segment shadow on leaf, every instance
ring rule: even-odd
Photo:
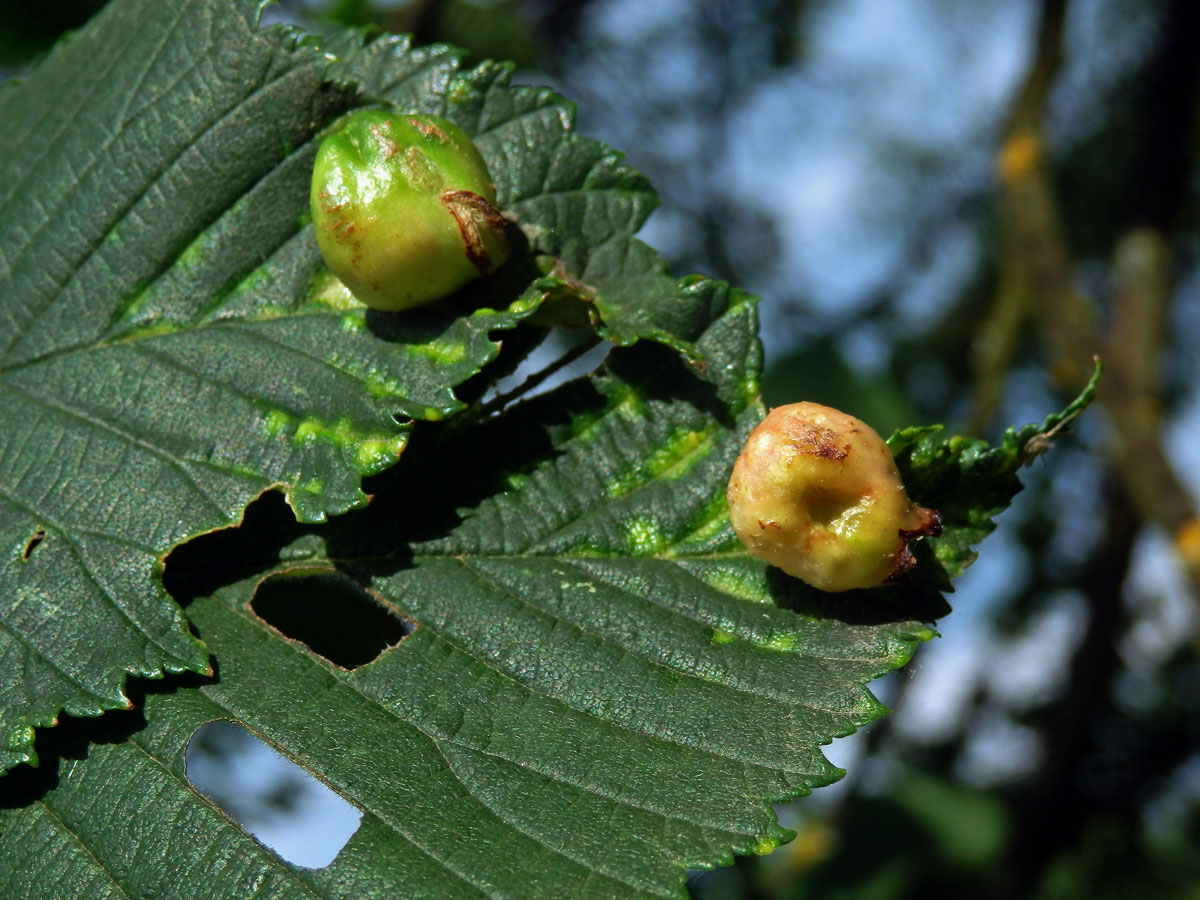
[[[247,506],[241,522],[237,525],[203,534],[173,549],[164,562],[163,583],[172,596],[184,607],[196,598],[210,594],[217,589],[254,573],[266,570],[279,562],[281,549],[314,527],[298,524],[281,491],[271,490],[263,493]]]
[[[807,617],[834,620],[850,625],[880,625],[906,621],[933,622],[950,612],[949,605],[937,590],[917,581],[868,589],[832,593],[818,590],[774,567],[767,570],[768,589],[777,606]]]
[[[172,694],[182,689],[191,689],[219,682],[216,659],[212,677],[188,673],[167,676],[159,680],[130,678],[125,689],[131,705],[128,709],[110,711],[96,717],[61,715],[55,728],[38,728],[35,747],[40,762],[37,767],[26,764],[18,765],[0,778],[0,808],[22,808],[39,800],[58,786],[63,761],[85,760],[92,745],[122,743],[145,728],[147,722],[143,712],[146,695]]]

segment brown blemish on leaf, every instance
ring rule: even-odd
[[[916,506],[912,511],[914,515],[920,518],[920,522],[914,529],[899,529],[899,535],[903,543],[896,557],[895,567],[886,580],[891,583],[903,580],[916,566],[916,559],[911,549],[910,541],[923,537],[936,537],[941,534],[942,526],[940,513],[936,510]]]
[[[442,193],[440,200],[456,220],[468,259],[477,268],[481,275],[490,275],[498,266],[488,252],[480,231],[480,223],[505,244],[507,240],[506,232],[507,222],[498,210],[483,197],[471,191],[455,190]]]
[[[806,422],[798,422],[793,420],[788,423],[788,436],[798,452],[832,461],[844,461],[850,453],[851,447],[848,443],[839,448],[837,442],[839,436],[837,432],[830,428]]]
[[[915,528],[908,530],[901,529],[899,533],[901,537],[907,540],[926,536],[935,537],[939,536],[942,531],[941,515],[939,511],[922,507],[914,507],[913,512],[922,519],[921,523]]]
[[[565,282],[567,288],[575,298],[581,301],[590,303],[595,301],[596,288],[574,277],[569,271],[564,260],[556,257],[550,273]]]
[[[433,136],[442,141],[448,141],[449,139],[445,132],[432,123],[415,118],[409,118],[408,121],[411,126],[425,136]]]
[[[28,541],[22,553],[22,559],[26,561],[29,559],[33,552],[44,540],[46,536],[46,532],[43,527],[38,527]]]
[[[383,150],[385,159],[389,159],[399,151],[399,148],[395,141],[385,134],[377,124],[372,124],[368,129]]]
[[[886,583],[895,583],[903,580],[915,567],[916,563],[916,559],[907,541],[902,546],[897,555],[895,565],[891,573],[886,578]]]

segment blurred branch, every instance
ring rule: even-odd
[[[1042,0],[1032,62],[1014,103],[1006,130],[1009,137],[1027,129],[1040,131],[1047,100],[1064,60],[1063,40],[1069,0]]]
[[[1011,108],[997,165],[1004,233],[997,293],[973,349],[976,378],[971,427],[977,434],[985,431],[1003,395],[1004,378],[1019,349],[1024,328],[1040,318],[1051,360],[1050,369],[1053,380],[1068,387],[1082,385],[1090,371],[1097,343],[1091,335],[1091,312],[1086,300],[1074,289],[1073,263],[1064,238],[1047,164],[1042,124],[1050,91],[1063,64],[1063,37],[1069,0],[1043,0],[1032,63]]]
[[[1139,145],[1127,203],[1131,223],[1115,247],[1113,308],[1106,351],[1111,362],[1109,382],[1101,388],[1101,399],[1110,410],[1117,433],[1112,452],[1127,493],[1143,518],[1169,532],[1192,584],[1200,590],[1200,520],[1165,455],[1161,441],[1163,421],[1159,367],[1173,287],[1169,243],[1191,190],[1200,98],[1200,55],[1195,52],[1194,35],[1200,32],[1200,6],[1190,0],[1170,0],[1163,23],[1159,50],[1149,66],[1140,99]]]
[[[1166,164],[1160,144],[1188,147],[1197,109],[1200,62],[1183,35],[1196,34],[1197,5],[1186,0],[1171,0],[1156,51],[1143,78],[1147,99],[1139,165],[1123,179],[1139,197],[1129,205],[1135,216],[1115,244],[1112,266],[1115,287],[1107,322],[1098,322],[1092,303],[1074,286],[1074,264],[1064,233],[1047,159],[1043,126],[1046,102],[1062,62],[1067,0],[1043,0],[1033,62],[1010,112],[998,165],[1004,234],[998,288],[975,355],[976,385],[973,425],[982,431],[990,421],[1002,396],[1004,379],[1027,328],[1040,336],[1051,379],[1067,388],[1083,384],[1093,355],[1103,345],[1107,372],[1099,392],[1115,431],[1108,467],[1105,536],[1089,557],[1082,586],[1090,604],[1087,631],[1073,661],[1068,688],[1041,719],[1046,758],[1034,778],[1014,798],[1014,837],[991,891],[994,898],[1023,898],[1035,894],[1048,865],[1065,849],[1077,845],[1086,821],[1104,801],[1084,794],[1074,775],[1096,747],[1087,722],[1106,703],[1121,663],[1116,644],[1130,623],[1121,599],[1135,539],[1146,522],[1157,523],[1178,536],[1197,532],[1197,555],[1188,561],[1193,584],[1200,584],[1200,528],[1163,451],[1161,388],[1158,370],[1172,290],[1168,238],[1189,185],[1190,165],[1180,163],[1179,149]],[[1175,543],[1186,552],[1186,539]]]
[[[1180,538],[1176,543],[1193,583],[1200,585],[1200,555],[1188,554],[1187,533],[1197,519],[1165,455],[1160,437],[1163,427],[1159,362],[1171,292],[1168,248],[1162,233],[1152,228],[1135,228],[1121,237],[1115,250],[1113,309],[1107,344],[1108,377],[1101,390],[1101,398],[1110,411],[1116,434],[1111,449],[1116,471],[1124,482],[1126,493],[1142,519],[1156,524]]]
[[[1043,339],[1051,382],[1072,390],[1083,384],[1090,370],[1092,356],[1101,350],[1109,371],[1099,392],[1114,424],[1113,468],[1142,519],[1157,524],[1173,535],[1192,582],[1200,587],[1200,526],[1162,447],[1161,387],[1157,370],[1171,296],[1170,258],[1167,239],[1189,185],[1188,151],[1200,94],[1200,56],[1182,35],[1194,34],[1200,25],[1200,7],[1185,0],[1172,0],[1158,49],[1146,77],[1146,121],[1142,129],[1140,161],[1128,180],[1135,196],[1129,207],[1137,219],[1118,241],[1114,252],[1112,313],[1101,336],[1092,305],[1075,287],[1073,262],[1063,231],[1047,160],[1042,126],[1047,98],[1061,65],[1067,0],[1044,0],[1032,65],[1012,107],[998,164],[1004,233],[1000,279],[994,303],[975,349],[976,384],[972,423],[975,431],[985,431],[1003,394],[1004,376],[1018,352],[1024,327],[1032,324]]]

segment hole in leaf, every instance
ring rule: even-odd
[[[361,825],[362,813],[340,795],[236,723],[215,720],[200,727],[190,738],[185,753],[185,772],[190,783],[254,837],[290,864],[317,869],[329,865]]]
[[[370,662],[412,632],[413,626],[386,608],[350,578],[336,572],[306,573],[296,575],[276,575],[265,580],[258,588],[251,602],[251,608],[263,620],[288,637],[300,642],[332,663],[346,669],[353,669]]]
[[[269,490],[247,505],[240,524],[200,535],[174,548],[165,558],[162,578],[165,587],[180,604],[185,606],[198,597],[205,596],[221,587],[242,579],[252,572],[265,570],[279,561],[281,548],[286,546],[304,532],[304,526],[298,525],[281,491]]]
[[[39,527],[29,539],[22,553],[22,559],[27,561],[30,557],[35,549],[42,543],[46,536],[46,532],[43,528]]]

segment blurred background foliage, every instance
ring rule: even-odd
[[[1200,237],[1197,123],[1200,118],[1200,4],[1189,0],[428,0],[292,0],[269,8],[267,18],[321,30],[341,23],[381,28],[466,47],[472,59],[513,59],[521,81],[552,84],[579,102],[581,131],[622,149],[659,189],[664,202],[643,233],[683,273],[699,270],[761,293],[768,404],[810,399],[849,409],[886,433],[897,426],[931,421],[995,439],[1001,426],[1039,419],[1079,387],[1098,353],[1107,365],[1101,399],[1069,439],[1026,473],[1028,486],[954,596],[942,637],[878,689],[896,714],[829,748],[850,773],[840,784],[778,810],[798,838],[771,855],[693,876],[697,900],[732,898],[1200,898],[1200,619],[1196,607],[1200,570]],[[0,71],[15,76],[102,4],[100,0],[0,6]]]

